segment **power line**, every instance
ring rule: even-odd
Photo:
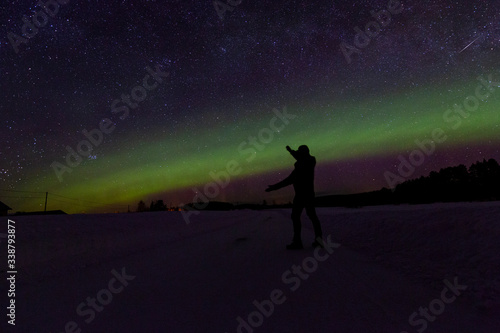
[[[85,207],[97,208],[100,206],[94,206],[77,203],[65,201],[66,200],[56,199],[52,198],[51,200],[52,200],[65,203],[68,204],[80,206]]]
[[[47,192],[33,191],[26,191],[14,190],[0,189],[0,191],[12,192],[27,193],[38,193],[44,194]]]
[[[0,195],[1,198],[45,198],[42,196],[29,197],[19,196],[4,196]]]
[[[74,200],[82,202],[86,202],[94,204],[101,206],[111,206],[115,207],[119,206],[123,206],[124,207],[128,205],[116,204],[104,204],[96,202],[80,199],[72,198],[65,196],[60,195],[50,192],[48,193],[51,195],[52,195],[67,199]]]
[[[32,191],[15,190],[5,189],[0,189],[0,191],[20,193],[24,193],[45,194],[45,196],[7,196],[0,195],[1,198],[31,199],[42,199],[45,197],[46,203],[47,205],[47,197],[49,193],[52,197],[51,200],[53,200],[71,205],[76,205],[85,207],[96,208],[107,208],[105,207],[116,209],[122,209],[126,206],[128,210],[129,205],[123,204],[105,204],[97,202],[75,198],[65,196],[50,192]],[[69,200],[78,201],[76,202],[72,202],[64,200],[52,198],[54,196]]]

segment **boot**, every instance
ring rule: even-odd
[[[324,248],[324,242],[322,238],[322,236],[318,236],[320,237],[316,237],[315,241],[312,244],[313,248],[318,248],[316,247]]]
[[[291,241],[293,242],[289,244],[285,247],[289,250],[296,250],[303,249],[303,245],[301,241]]]

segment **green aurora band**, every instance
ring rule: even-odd
[[[251,136],[257,136],[260,130],[269,127],[269,122],[275,116],[271,110],[250,122],[241,122],[237,126],[214,122],[217,115],[206,112],[198,121],[204,125],[197,128],[199,140],[182,140],[182,133],[153,132],[149,142],[134,140],[133,134],[127,137],[128,142],[134,142],[126,150],[112,151],[105,139],[101,146],[95,148],[95,154],[106,156],[86,160],[73,169],[73,173],[65,173],[63,182],[59,182],[52,168],[47,168],[46,174],[30,173],[31,186],[22,190],[36,190],[89,201],[103,203],[88,211],[110,211],[107,205],[130,205],[133,210],[138,201],[154,194],[187,189],[213,181],[209,172],[225,170],[227,162],[233,160],[239,163],[241,171],[234,179],[254,177],[273,171],[290,169],[290,161],[283,158],[283,148],[287,145],[294,147],[307,143],[320,163],[393,155],[395,161],[399,153],[406,154],[416,147],[415,140],[430,139],[433,129],[441,128],[447,136],[447,141],[440,145],[438,149],[448,149],[469,144],[500,143],[498,132],[500,100],[498,88],[486,101],[480,101],[479,107],[456,128],[452,128],[453,123],[444,121],[443,114],[455,104],[462,104],[467,96],[473,96],[479,80],[471,80],[450,86],[430,86],[357,101],[331,101],[331,105],[308,108],[302,105],[287,105],[286,109],[289,113],[297,116],[268,142],[261,151],[256,151],[254,159],[249,162],[250,153],[241,154],[238,147]],[[12,200],[11,204],[18,211],[42,210],[44,198],[38,197],[32,199]],[[69,213],[81,212],[83,208],[72,205],[66,200],[59,201],[57,196],[50,200],[48,209],[61,209]],[[124,132],[116,131],[110,135],[119,140],[123,138]]]

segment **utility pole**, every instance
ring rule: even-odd
[[[45,205],[44,213],[45,211],[46,213],[47,204],[48,192],[46,192]]]

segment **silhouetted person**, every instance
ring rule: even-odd
[[[293,184],[295,192],[291,217],[293,222],[293,226],[294,234],[292,243],[287,245],[287,249],[303,249],[301,237],[301,222],[300,218],[303,210],[305,207],[306,213],[311,220],[313,224],[315,235],[314,247],[323,246],[321,225],[315,211],[314,201],[315,197],[314,188],[314,170],[316,163],[315,157],[310,155],[309,148],[305,145],[301,145],[296,152],[288,146],[286,148],[297,161],[294,165],[295,167],[292,173],[285,179],[280,182],[273,185],[269,185],[265,192],[273,191]]]

